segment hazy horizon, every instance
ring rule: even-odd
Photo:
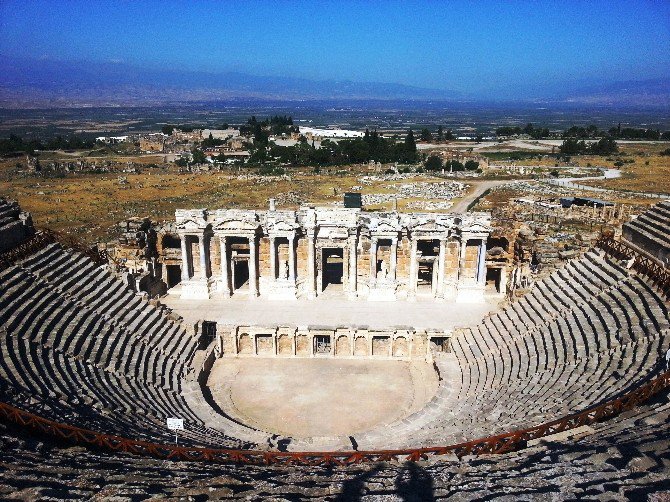
[[[162,72],[220,75],[240,74],[283,82],[290,79],[318,82],[382,83],[442,91],[458,97],[482,99],[522,99],[562,97],[593,85],[604,87],[639,81],[670,82],[670,4],[650,2],[479,3],[405,2],[368,3],[364,2],[161,2],[19,2],[10,0],[0,3],[0,55],[8,59],[86,65],[116,65],[155,74]]]

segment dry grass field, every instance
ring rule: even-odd
[[[394,193],[394,184],[421,182],[441,182],[445,179],[424,175],[393,182],[378,181],[361,185],[360,176],[372,174],[363,166],[331,169],[315,175],[310,169],[298,169],[283,177],[240,176],[238,172],[208,172],[197,174],[179,174],[173,169],[143,167],[140,174],[111,173],[99,174],[69,174],[63,178],[18,174],[15,165],[24,159],[0,160],[0,194],[18,200],[25,209],[31,212],[36,225],[74,234],[83,241],[92,242],[113,237],[112,227],[128,217],[149,217],[155,221],[172,221],[175,209],[200,207],[215,208],[232,207],[265,209],[269,198],[274,197],[279,208],[297,208],[301,203],[332,204],[342,202],[342,193],[360,185],[364,194]],[[660,155],[661,151],[669,147],[669,143],[636,143],[621,145],[623,155],[610,157],[576,156],[571,159],[571,164],[612,167],[617,160],[631,160],[622,167],[623,176],[619,179],[583,182],[593,185],[622,190],[670,192],[670,157]],[[111,155],[94,159],[121,162],[132,161],[137,165],[164,165],[162,155],[128,156]],[[494,192],[481,200],[478,208],[489,209],[495,205],[505,204],[509,198],[524,193]],[[89,161],[94,158],[86,153],[45,153],[40,156],[40,162],[75,160],[82,156]],[[399,210],[413,210],[430,199],[417,197],[398,200]],[[555,159],[533,159],[519,160],[518,165],[553,166]],[[622,194],[620,198],[608,195],[608,199],[631,203],[655,203],[653,199],[634,200]],[[372,210],[390,209],[391,201],[365,207]],[[127,177],[127,183],[121,183],[118,177]]]
[[[279,208],[297,208],[301,203],[330,204],[341,202],[344,192],[361,185],[360,177],[368,172],[344,172],[340,174],[314,174],[306,170],[296,171],[285,177],[267,176],[244,176],[228,172],[207,172],[199,174],[182,174],[158,168],[144,168],[140,174],[111,173],[99,174],[69,174],[65,177],[45,177],[30,175],[15,175],[15,160],[0,163],[0,194],[19,201],[22,207],[31,213],[36,225],[72,234],[84,241],[93,242],[114,236],[109,231],[115,224],[129,217],[149,217],[155,221],[172,221],[176,208],[267,208],[269,198],[275,198]],[[391,182],[374,182],[363,186],[362,193],[390,193],[393,189]],[[398,183],[430,181],[439,182],[444,180],[428,176],[418,176]],[[369,206],[369,209],[390,209],[391,202]],[[404,199],[399,202],[399,208],[404,209],[407,204],[420,199]],[[121,183],[118,177],[125,177],[128,183]]]
[[[627,190],[641,192],[670,193],[670,156],[661,156],[660,152],[670,147],[670,143],[665,142],[661,143],[647,143],[625,144],[621,146],[620,150],[623,155],[615,158],[625,161],[624,166],[620,168],[622,172],[621,178],[604,180],[586,181],[587,185],[618,190]]]
[[[661,156],[661,151],[670,148],[670,142],[639,142],[633,143],[619,142],[619,155],[607,156],[583,155],[571,157],[569,166],[614,168],[622,169],[622,177],[615,179],[586,181],[582,184],[610,189],[641,192],[670,193],[670,156]],[[554,158],[540,158],[535,157],[517,161],[518,165],[544,167],[567,166],[564,162],[557,163]],[[622,167],[615,165],[619,161],[625,162]]]

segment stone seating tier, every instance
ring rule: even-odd
[[[655,371],[659,355],[667,350],[670,326],[666,305],[649,281],[596,251],[591,251],[537,282],[529,294],[472,328],[459,331],[452,338],[453,355],[435,354],[435,363],[441,378],[437,393],[423,409],[399,421],[370,430],[355,437],[361,449],[416,446],[464,440],[533,425],[597,404],[637,385]],[[204,425],[212,418],[193,403],[193,385],[185,385],[187,375],[193,376],[189,363],[198,343],[178,323],[168,320],[164,313],[130,291],[106,271],[78,253],[53,244],[0,272],[0,328],[4,329],[3,349],[7,359],[3,366],[4,391],[8,399],[30,409],[43,405],[57,421],[88,420],[87,410],[94,414],[88,423],[108,432],[126,428],[141,437],[164,437],[163,419],[172,414],[188,417],[192,443],[220,446],[234,440]],[[217,426],[232,432],[239,443],[259,438],[257,432],[218,416]],[[134,423],[136,410],[146,403],[143,421]]]

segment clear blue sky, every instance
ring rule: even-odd
[[[598,78],[606,81],[637,80],[670,76],[670,2],[656,1],[469,2],[387,2],[375,0],[355,2],[319,1],[160,2],[134,1],[47,1],[43,2],[0,0],[0,55],[72,60],[120,61],[145,66],[221,71],[234,70],[253,74],[391,82],[462,91],[478,91],[493,88],[521,88]]]

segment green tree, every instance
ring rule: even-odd
[[[464,169],[464,165],[460,162],[456,160],[449,160],[449,161],[445,163],[445,170],[454,171],[452,172],[463,171]]]
[[[201,164],[207,162],[206,157],[203,151],[199,149],[196,148],[191,151],[192,155],[193,162],[197,164]]]
[[[443,167],[443,161],[438,155],[432,155],[428,157],[425,163],[425,169],[429,171],[440,171]]]
[[[597,142],[592,144],[589,149],[593,153],[597,155],[608,155],[614,153],[618,151],[618,146],[616,142],[612,137],[607,136],[602,138]]]
[[[437,140],[440,142],[444,140],[444,134],[443,127],[441,124],[438,128],[437,133]]]
[[[409,129],[404,142],[406,151],[408,152],[415,153],[416,151],[416,143],[412,129]]]
[[[478,169],[479,167],[479,162],[471,159],[466,161],[464,165],[464,169],[470,171],[474,171]]]
[[[423,128],[421,132],[420,139],[421,141],[428,142],[432,141],[432,135],[430,131],[426,128]]]

